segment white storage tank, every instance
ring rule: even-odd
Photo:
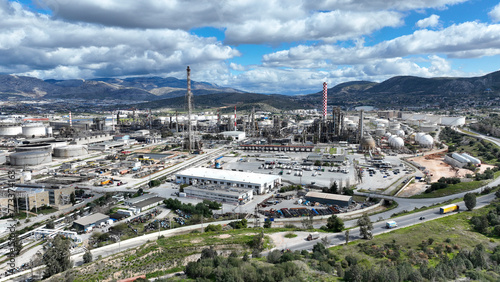
[[[1,126],[0,127],[0,136],[16,136],[22,134],[22,127],[19,125],[3,125]]]
[[[384,136],[384,135],[386,132],[385,128],[377,128],[375,131],[375,135],[378,136]]]
[[[52,156],[50,152],[44,151],[26,151],[28,152],[24,152],[14,153],[10,155],[10,164],[16,166],[33,165],[37,165],[50,162],[52,161]]]
[[[48,136],[52,136],[53,134],[53,128],[49,126],[49,127],[46,128],[46,135]]]
[[[424,136],[425,136],[425,133],[421,132],[417,133],[416,132],[415,138],[415,142],[420,143],[420,139]]]
[[[420,146],[425,147],[432,147],[434,143],[434,139],[429,135],[424,135],[424,136],[420,138],[419,142]]]
[[[31,171],[23,171],[21,174],[22,179],[25,181],[31,181],[32,177]]]
[[[405,136],[405,134],[404,130],[400,130],[402,129],[398,130],[396,134],[398,135],[396,136],[403,137]]]
[[[88,154],[88,150],[87,146],[83,145],[70,145],[66,146],[58,147],[54,148],[54,157],[66,158],[79,156],[86,155]]]
[[[46,134],[46,130],[44,125],[42,124],[34,123],[32,124],[26,124],[22,126],[22,134],[26,137],[31,137],[35,136],[36,137],[43,136]]]
[[[395,137],[391,139],[390,146],[394,148],[400,148],[404,147],[404,140],[400,137]]]
[[[457,117],[442,117],[441,120],[441,124],[445,126],[461,126],[465,125],[465,117],[463,116],[459,116]]]

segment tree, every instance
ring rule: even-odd
[[[55,224],[54,224],[53,220],[49,220],[46,224],[46,228],[49,229],[53,229],[55,228]]]
[[[75,205],[76,203],[75,193],[73,191],[70,195],[70,201],[72,205]]]
[[[360,218],[359,218],[357,222],[359,226],[360,230],[360,236],[364,237],[362,238],[365,239],[372,239],[373,237],[371,229],[372,231],[373,229],[373,225],[368,215],[366,213]]]
[[[72,267],[72,263],[70,260],[70,250],[69,252],[70,245],[70,241],[60,236],[57,236],[49,242],[49,246],[47,250],[43,256],[43,262],[46,266],[44,274],[44,278],[47,278],[53,275],[64,271]]]
[[[271,228],[272,224],[272,221],[268,220],[266,222],[265,220],[263,227],[266,228]]]
[[[336,215],[332,215],[332,216],[328,218],[326,226],[328,230],[332,231],[333,232],[340,232],[343,230],[344,226],[344,224],[341,218],[337,217]]]
[[[83,256],[83,261],[85,264],[88,263],[92,262],[92,260],[93,258],[91,253],[88,249]]]
[[[345,232],[346,246],[349,242],[349,230],[346,230]]]
[[[476,195],[473,193],[467,193],[464,195],[464,199],[465,205],[469,211],[472,211],[473,209],[476,205]]]

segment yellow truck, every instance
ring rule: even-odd
[[[440,208],[440,214],[445,214],[450,212],[457,211],[459,210],[459,206],[455,204],[449,204],[451,205],[447,205]]]

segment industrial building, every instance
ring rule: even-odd
[[[281,184],[281,177],[276,175],[245,172],[203,168],[189,168],[176,174],[176,182],[179,184],[215,184],[235,187],[238,188],[248,188],[253,189],[256,194],[262,194],[267,193],[276,187]]]
[[[154,194],[144,194],[144,195],[137,197],[126,199],[124,202],[125,205],[130,206],[134,206],[135,204],[145,200],[157,196]]]
[[[341,207],[347,207],[352,204],[352,196],[333,194],[318,192],[309,192],[305,195],[305,199],[311,202],[316,202],[327,205],[337,205]]]
[[[188,196],[198,198],[206,199],[214,201],[231,203],[246,202],[251,201],[253,198],[254,189],[250,188],[224,188],[224,186],[216,185],[204,185],[202,186],[189,186],[184,188],[184,192]]]
[[[97,226],[104,222],[105,224],[110,219],[109,216],[100,213],[96,213],[79,219],[74,221],[73,223],[73,227],[78,230],[80,231],[84,231],[86,232],[90,230],[95,226]]]
[[[247,137],[246,136],[244,131],[227,131],[219,133],[225,137],[225,138],[230,137],[234,140],[239,141],[243,140]]]
[[[8,214],[9,193],[14,193],[15,193],[16,197],[17,205],[19,210],[30,210],[35,208],[39,208],[43,206],[49,206],[49,194],[46,190],[39,188],[14,187],[15,188],[10,188],[11,192],[4,190],[0,191],[0,211],[2,215]]]
[[[144,211],[162,204],[165,199],[166,198],[160,197],[152,197],[136,203],[132,205],[134,208],[140,212]]]

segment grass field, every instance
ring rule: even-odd
[[[448,187],[441,189],[433,191],[430,193],[425,193],[417,195],[415,195],[409,198],[433,198],[446,196],[463,192],[471,191],[487,184],[487,182],[483,181],[473,181],[471,182],[464,182],[456,184],[452,184],[448,185]]]

